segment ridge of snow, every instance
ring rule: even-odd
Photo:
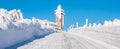
[[[23,19],[23,16],[20,10],[16,10],[16,9],[9,11],[5,9],[0,9],[0,21],[1,19],[0,23],[4,23],[5,22],[9,23],[10,22],[15,22],[20,20]]]
[[[4,49],[5,48],[13,45],[26,40],[29,39],[33,38],[34,37],[44,36],[45,34],[49,34],[54,32],[53,27],[55,26],[51,26],[48,24],[55,24],[55,23],[48,21],[37,19],[33,17],[33,19],[32,20],[28,19],[24,19],[23,16],[23,15],[20,9],[17,10],[15,9],[9,11],[5,9],[0,9],[0,49]]]
[[[17,10],[16,9],[10,10],[9,12],[8,10],[5,9],[0,9],[0,29],[2,29],[2,30],[10,29],[8,28],[8,25],[11,25],[11,24],[17,25],[19,27],[19,25],[17,25],[19,23],[20,24],[20,23],[24,23],[25,22],[27,24],[30,25],[32,22],[33,24],[41,24],[42,26],[41,27],[43,28],[46,27],[46,26],[43,25],[47,24],[47,28],[53,28],[53,27],[49,27],[49,24],[51,24],[51,22],[48,21],[44,21],[44,20],[37,19],[33,17],[32,20],[29,19],[25,19],[23,18],[23,15],[20,9]],[[55,23],[52,23],[52,24],[55,24]],[[18,23],[16,24],[16,23]]]
[[[103,25],[100,23],[99,24],[93,23],[93,25],[90,23],[88,23],[88,19],[86,19],[86,24],[82,26],[85,28],[86,27],[105,27],[103,26],[107,27],[113,27],[120,26],[120,19],[114,19],[113,21],[109,20],[105,20]]]
[[[120,37],[120,29],[119,30],[120,26],[118,25],[117,27],[115,24],[114,26],[101,26],[101,27],[97,27],[97,26],[96,27],[86,27],[86,28],[74,28],[74,29],[69,30],[68,32],[71,32],[72,33],[80,36],[88,37],[92,39],[94,39],[106,43],[106,44],[109,44],[117,48],[120,48],[120,42],[119,42],[120,40],[119,40],[120,38],[119,37]],[[120,21],[116,19],[116,20],[112,21],[113,24],[116,22],[116,23]],[[116,20],[117,20],[117,21]],[[111,22],[110,22],[111,23]]]
[[[120,26],[120,19],[115,19],[112,21],[108,20],[107,22],[107,20],[105,21],[103,26],[110,26],[108,27],[113,26]]]

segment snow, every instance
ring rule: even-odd
[[[88,19],[86,19],[86,22],[84,26],[82,27],[88,27],[88,22],[89,24]]]
[[[47,34],[51,34],[41,39],[34,40],[34,41],[24,45],[20,47],[17,48],[20,49],[42,49],[40,48],[45,49],[120,49],[120,37],[119,39],[120,35],[120,20],[118,19],[114,19],[113,21],[109,20],[106,20],[103,25],[99,23],[100,24],[93,23],[93,25],[90,23],[88,23],[88,19],[86,19],[86,24],[82,27],[78,27],[78,23],[76,23],[77,28],[74,28],[74,24],[72,24],[69,30],[67,31],[69,32],[61,31],[57,32],[59,33],[54,33],[54,30],[52,29],[56,28],[53,26],[56,25],[54,22],[50,22],[46,20],[43,20],[37,19],[33,17],[32,20],[28,19],[24,19],[23,16],[22,12],[18,9],[17,11],[16,9],[9,11],[5,9],[0,9],[0,49],[4,49],[11,46],[26,40],[31,39],[35,37],[43,36]],[[59,13],[55,13],[57,14],[61,13],[64,11],[61,8],[60,4],[58,7],[58,10],[55,11]]]
[[[62,10],[60,3],[57,8],[58,10]]]
[[[58,5],[57,9],[55,11],[56,16],[60,19],[65,16],[61,15],[64,14],[64,10],[62,9],[61,5]]]
[[[9,47],[13,45],[21,42],[32,38],[35,37],[43,36],[47,34],[53,33],[54,32],[53,27],[55,26],[48,26],[46,27],[47,26],[43,23],[49,24],[48,25],[52,23],[48,21],[44,22],[46,21],[42,20],[34,18],[32,20],[28,19],[24,19],[23,16],[22,12],[18,9],[19,10],[14,9],[9,11],[5,9],[0,9],[0,49],[3,49]]]
[[[76,22],[76,28],[80,27],[78,26],[78,22]]]
[[[76,28],[68,31],[71,32],[73,34],[80,35],[78,36],[88,37],[95,40],[105,43],[110,45],[112,45],[107,47],[112,47],[112,46],[118,48],[119,49],[120,47],[120,41],[119,43],[120,39],[119,36],[120,38],[120,28],[119,30],[120,26],[114,27],[113,26],[109,27],[105,26],[100,26],[102,27],[94,27],[80,28]],[[115,49],[114,47],[113,49]],[[104,44],[103,43],[103,45],[104,45]],[[111,49],[112,49],[113,48],[111,48]]]
[[[107,20],[104,22],[104,26],[109,26],[110,28],[111,24],[113,26],[120,26],[120,20],[118,19],[114,19],[113,21],[109,20]]]
[[[90,26],[86,27],[72,28],[66,32],[63,31],[63,32],[54,33],[47,36],[41,39],[34,40],[34,41],[23,46],[16,48],[19,49],[42,49],[40,48],[45,49],[120,49],[120,37],[119,39],[120,35],[120,28],[119,30],[120,26],[119,24],[120,20],[118,19],[116,19],[112,21],[108,21],[108,22],[103,24],[103,25],[99,23],[100,24],[95,24],[94,22],[93,26],[89,27]]]
[[[103,25],[100,23],[97,24],[95,23],[92,24],[88,22],[88,19],[86,19],[86,22],[84,26],[83,24],[83,28],[90,27],[103,27],[101,26],[108,27],[113,27],[120,26],[120,19],[114,19],[113,21],[109,20],[105,20]]]
[[[112,29],[109,29],[109,27],[90,27],[92,28],[74,28],[72,29],[67,32],[54,33],[47,36],[41,39],[34,40],[34,41],[23,46],[16,48],[19,49],[42,49],[40,48],[45,49],[120,49],[119,44],[120,46],[119,40],[120,42],[119,38],[116,38],[120,36],[120,35],[116,35],[116,33],[119,34],[120,30],[116,30],[119,28],[120,28],[120,27],[110,27]]]
[[[120,47],[120,41],[119,43],[120,39],[119,36],[120,38],[120,28],[119,30],[120,26],[120,19],[114,19],[113,21],[109,20],[106,20],[104,24],[103,25],[99,23],[100,24],[93,23],[93,26],[91,26],[90,22],[89,25],[90,23],[89,27],[83,27],[85,26],[82,27],[70,29],[68,32],[72,32],[70,33],[81,36],[88,37],[97,41],[101,41],[98,43],[101,43],[102,42],[110,45],[112,45],[107,47],[114,47],[113,49],[115,49],[115,46],[117,48],[119,49]],[[103,45],[104,45],[104,44],[103,43]]]

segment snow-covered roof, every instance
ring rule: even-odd
[[[57,8],[57,10],[62,10],[60,3]]]
[[[60,4],[59,4],[56,10],[55,9],[55,14],[58,13],[63,13],[64,15],[64,10],[62,8]]]

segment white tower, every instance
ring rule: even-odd
[[[64,11],[61,7],[61,5],[58,5],[57,9],[55,11],[56,19],[56,23],[60,28],[61,29],[63,30],[64,28]]]

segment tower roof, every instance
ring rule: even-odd
[[[62,10],[62,8],[60,4],[59,4],[57,8],[57,10]]]
[[[60,3],[57,8],[58,9],[62,9]]]
[[[56,10],[55,9],[55,14],[60,13],[64,14],[64,10],[62,8],[60,4],[59,4]]]

